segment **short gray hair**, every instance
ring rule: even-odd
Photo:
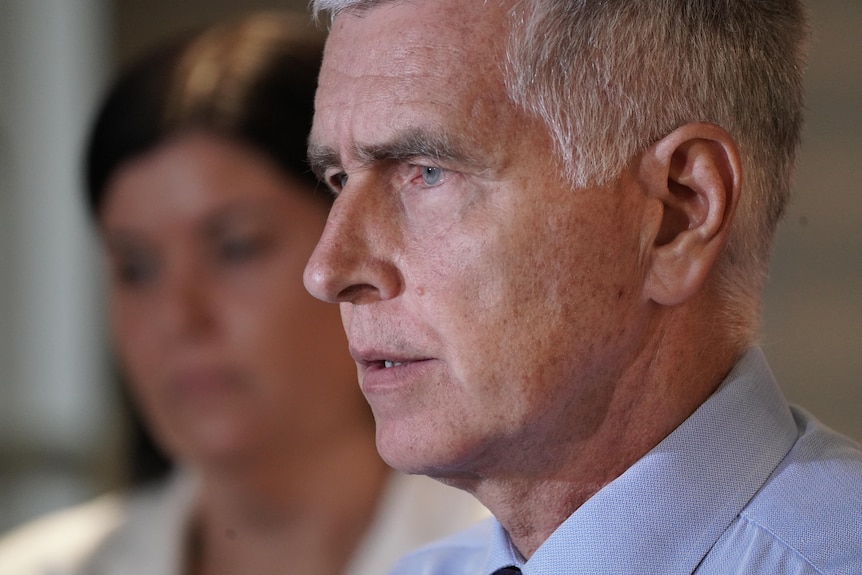
[[[744,189],[726,248],[716,266],[715,286],[724,301],[725,323],[739,346],[752,342],[759,326],[760,299],[775,231],[789,198],[802,125],[804,56],[808,35],[807,14],[800,0],[516,0],[513,5],[508,56],[504,72],[510,99],[544,121],[552,135],[561,164],[573,186],[609,184],[631,158],[678,127],[691,122],[709,122],[722,126],[734,139],[739,147],[744,174]],[[335,15],[346,10],[363,11],[394,0],[313,0],[315,15],[324,9]]]
[[[312,12],[315,18],[319,18],[321,12],[329,12],[333,18],[339,13],[346,10],[368,10],[379,4],[390,3],[397,0],[311,0],[311,4]]]
[[[800,0],[546,0],[522,3],[514,25],[505,75],[512,100],[543,119],[553,135],[558,153],[574,186],[609,183],[625,166],[630,159],[678,127],[689,122],[713,122],[728,131],[739,147],[744,175],[744,189],[725,251],[717,264],[715,286],[724,301],[725,320],[739,346],[752,342],[759,326],[760,299],[775,231],[789,198],[802,125],[807,14]]]

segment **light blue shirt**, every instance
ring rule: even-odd
[[[714,394],[692,416],[627,471],[588,500],[558,528],[526,562],[513,547],[503,527],[493,519],[406,556],[395,567],[389,575],[489,575],[502,566],[519,565],[524,575],[773,575],[862,575],[862,447],[831,431],[804,412],[789,406],[778,388],[760,349],[749,350]]]

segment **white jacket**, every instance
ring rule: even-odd
[[[0,540],[0,575],[181,575],[186,527],[192,513],[198,483],[187,475],[180,473],[158,488],[138,491],[129,496],[110,494],[79,506],[50,515],[19,528]],[[386,488],[375,518],[344,575],[383,575],[398,558],[416,547],[461,529],[489,515],[487,510],[468,494],[421,476],[408,476],[393,472]]]

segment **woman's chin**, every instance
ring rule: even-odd
[[[185,428],[183,432],[174,434],[174,453],[181,464],[193,467],[202,472],[225,470],[238,466],[248,465],[255,453],[261,450],[249,431],[231,422],[207,420]]]

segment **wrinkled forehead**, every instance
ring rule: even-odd
[[[425,0],[421,2],[398,2],[382,5],[362,14],[342,13],[336,19],[329,37],[319,81],[311,143],[333,145],[332,135],[339,134],[364,140],[385,137],[384,133],[425,123],[439,125],[448,116],[462,119],[498,117],[508,101],[503,76],[503,56],[506,37],[506,15],[492,2],[466,2],[450,0]],[[492,126],[487,122],[477,122],[487,128]]]
[[[344,11],[335,19],[326,49],[321,77],[324,82],[329,74],[363,75],[378,72],[393,72],[404,74],[432,72],[436,75],[469,73],[482,74],[500,70],[503,56],[502,50],[507,32],[507,19],[500,3],[457,0],[424,0],[420,2],[387,2],[360,12]]]

